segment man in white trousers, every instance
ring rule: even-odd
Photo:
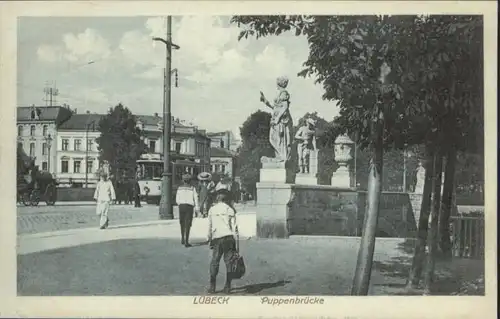
[[[100,217],[100,229],[104,229],[108,227],[109,223],[108,214],[109,208],[112,201],[116,200],[115,191],[112,182],[108,178],[107,174],[104,171],[101,175],[101,178],[96,187],[94,198],[97,202],[96,210],[96,214]]]

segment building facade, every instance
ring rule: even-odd
[[[61,124],[72,116],[72,112],[69,108],[60,106],[36,106],[32,105],[27,107],[17,107],[17,145],[34,160],[35,164],[39,169],[50,172],[52,174],[57,173],[57,166],[58,130]]]
[[[207,135],[211,140],[211,147],[214,148],[221,148],[229,150],[233,152],[236,152],[239,147],[241,143],[241,141],[235,137],[236,136],[232,133],[233,132],[228,130],[228,131],[209,133]]]
[[[96,140],[100,135],[98,124],[104,114],[75,114],[60,126],[57,136],[57,145],[54,171],[57,179],[61,186],[94,187],[98,180],[97,173],[100,167],[98,146]],[[209,171],[210,165],[210,141],[204,130],[200,130],[195,126],[184,125],[177,119],[173,119],[172,124],[171,151],[180,158],[197,162]],[[147,154],[163,154],[163,147],[162,118],[156,114],[152,116],[142,115],[136,116],[138,127],[143,131],[144,141],[148,149]]]
[[[103,115],[95,114],[74,114],[71,118],[66,121],[59,127],[57,148],[56,171],[56,178],[61,186],[65,186],[94,187],[98,180],[97,172],[100,165],[98,147],[96,140],[100,135],[97,129],[99,121]]]
[[[179,158],[194,161],[200,164],[207,170],[210,168],[210,139],[208,138],[205,130],[200,130],[197,126],[184,124],[177,118],[172,118],[171,145],[171,152]],[[137,117],[137,125],[144,133],[144,141],[148,148],[148,154],[163,154],[163,119],[156,114],[153,116],[141,115]]]
[[[213,173],[227,176],[234,180],[236,176],[235,175],[235,154],[231,151],[227,149],[223,148],[211,148],[210,168],[210,172]]]

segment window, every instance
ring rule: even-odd
[[[48,147],[47,149],[47,143],[43,143],[42,146],[42,155],[47,155],[48,152],[47,151]]]
[[[220,147],[223,148],[224,148],[224,142],[222,139],[220,142]]]
[[[222,174],[225,174],[225,165],[221,165],[221,170]]]
[[[48,125],[43,125],[43,136],[47,136],[48,130]]]
[[[18,127],[18,136],[23,136],[23,127],[24,126],[20,125]]]
[[[69,140],[67,139],[62,139],[62,149],[63,151],[67,151],[68,149],[69,144]]]
[[[92,151],[93,149],[93,141],[94,140],[91,139],[87,140],[87,149],[88,151]]]
[[[155,153],[156,147],[156,140],[150,140],[149,143],[149,153]]]
[[[69,164],[68,160],[64,159],[62,160],[61,161],[61,172],[64,173],[68,173],[69,171]]]
[[[88,160],[87,163],[86,168],[88,173],[92,173],[93,171],[93,162],[92,160]]]
[[[34,157],[35,155],[35,143],[30,143],[30,157]]]
[[[35,125],[32,125],[30,128],[30,136],[35,136],[35,132],[36,128]]]
[[[81,163],[81,161],[79,160],[75,160],[74,163],[74,167],[73,172],[76,173],[80,173]]]
[[[43,163],[42,161],[42,170],[47,171],[48,169],[48,163],[44,161]]]
[[[175,150],[178,154],[179,153],[181,152],[181,148],[182,144],[181,142],[176,142],[175,146]]]
[[[18,144],[18,148],[25,150],[23,148],[23,143],[18,143],[17,146]]]
[[[76,139],[74,142],[74,150],[76,151],[80,151],[81,147],[81,141],[80,139]]]

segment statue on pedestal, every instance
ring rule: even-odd
[[[317,151],[316,142],[315,127],[316,123],[314,119],[308,118],[303,126],[299,128],[294,138],[300,141],[297,146],[297,150],[299,158],[299,172],[304,173],[310,173],[310,150]]]
[[[279,162],[286,162],[290,159],[291,151],[293,122],[289,111],[290,101],[290,95],[286,89],[289,81],[287,77],[279,77],[277,80],[277,85],[278,93],[272,104],[267,100],[261,90],[260,95],[260,101],[270,108],[272,109],[272,116],[270,124],[270,132],[269,139],[271,144],[275,151],[275,159],[272,161]]]
[[[420,161],[416,172],[416,180],[417,180],[415,188],[414,193],[421,194],[423,193],[424,183],[425,185],[425,175],[426,171],[422,162],[423,161]]]

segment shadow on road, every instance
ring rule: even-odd
[[[265,289],[268,289],[278,287],[282,287],[291,282],[292,281],[288,281],[282,280],[272,283],[263,283],[246,285],[241,287],[236,287],[232,289],[232,292],[236,293],[251,294],[255,294],[260,292]]]

